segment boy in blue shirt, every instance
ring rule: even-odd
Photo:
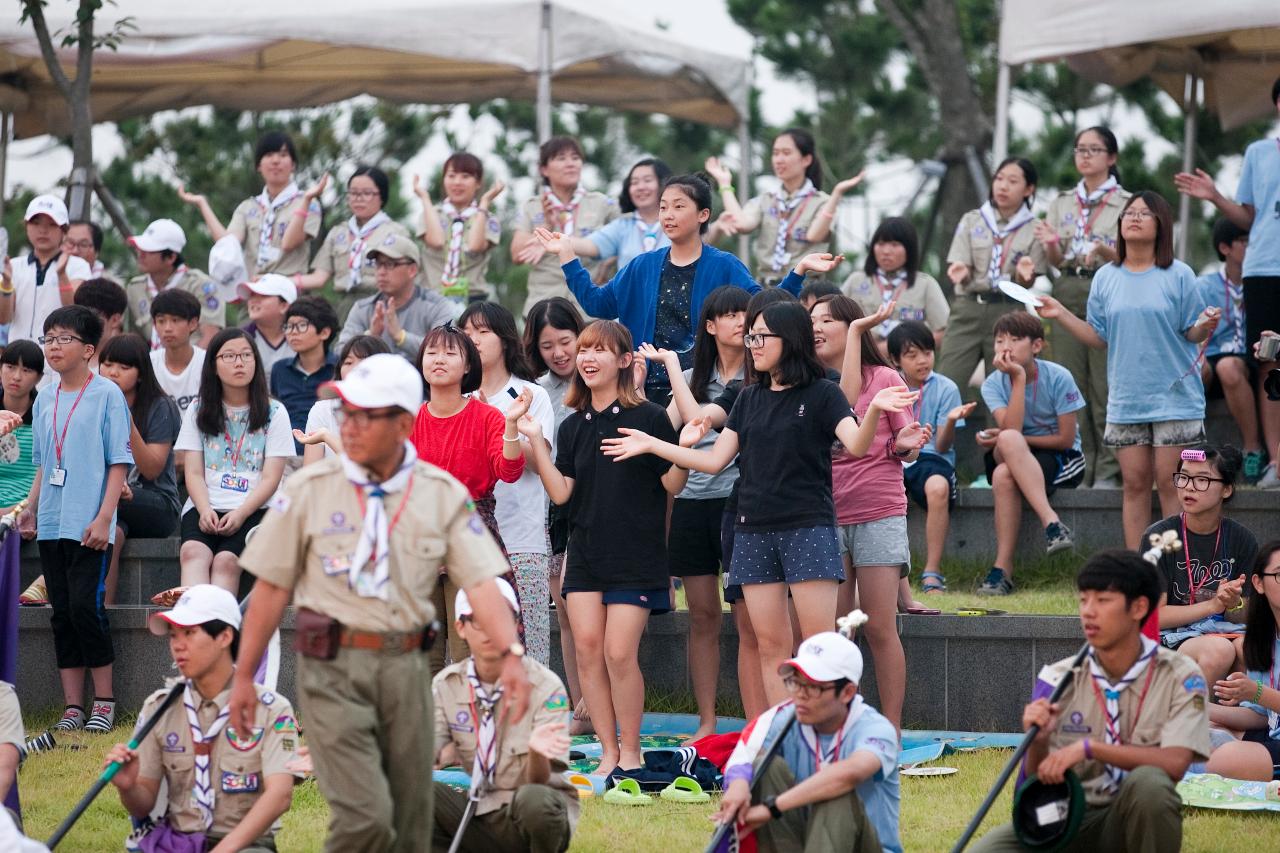
[[[932,437],[921,450],[917,461],[904,463],[904,476],[906,491],[913,501],[926,512],[926,563],[921,577],[925,593],[943,592],[946,588],[940,564],[949,525],[949,514],[957,499],[958,494],[953,443],[956,428],[964,426],[964,418],[974,410],[976,402],[962,404],[961,393],[955,381],[934,372],[936,342],[933,333],[922,321],[907,321],[898,324],[888,335],[887,346],[892,363],[898,368],[910,390],[920,390],[920,396],[913,414],[916,421],[933,429]]]
[[[1255,392],[1256,364],[1249,351],[1243,296],[1242,271],[1249,242],[1249,232],[1228,219],[1220,217],[1213,226],[1213,243],[1224,268],[1196,279],[1208,306],[1219,308],[1221,320],[1207,342],[1202,377],[1207,394],[1215,377],[1231,414],[1241,432],[1244,455],[1243,473],[1246,481],[1252,484],[1259,480],[1267,456],[1261,445]]]
[[[975,440],[988,451],[983,462],[994,493],[997,552],[993,566],[977,593],[987,595],[1007,595],[1013,591],[1012,566],[1024,498],[1044,526],[1047,555],[1073,547],[1072,533],[1060,520],[1047,498],[1059,488],[1076,488],[1084,478],[1085,466],[1075,412],[1087,405],[1069,371],[1056,363],[1036,359],[1044,344],[1043,322],[1033,314],[1018,310],[999,317],[994,327],[996,357],[980,391],[999,428],[980,431]]]
[[[291,303],[286,310],[283,328],[288,345],[295,354],[293,358],[275,362],[270,371],[270,393],[286,407],[293,429],[305,431],[308,416],[317,399],[318,387],[335,378],[336,356],[329,351],[339,329],[339,321],[336,312],[326,299],[318,296],[304,296]],[[302,445],[295,442],[298,455],[302,454]]]
[[[116,509],[132,459],[130,444],[130,413],[123,393],[115,383],[97,377],[88,369],[103,331],[103,321],[89,308],[72,304],[52,311],[44,322],[41,340],[48,366],[59,376],[55,386],[38,396],[33,411],[33,463],[38,466],[30,498],[37,511],[25,510],[19,522],[24,538],[37,538],[51,607],[56,661],[66,702],[64,713],[54,730],[108,732],[114,727],[115,706],[112,683],[113,648],[103,598],[115,531]],[[85,669],[90,669],[94,687],[94,704],[86,723],[83,690]]]

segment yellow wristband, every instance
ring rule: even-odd
[[[399,333],[395,341],[397,346],[403,346],[405,340],[407,336],[406,330],[402,329]]]

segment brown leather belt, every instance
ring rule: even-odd
[[[402,654],[417,651],[422,647],[423,631],[382,633],[357,630],[344,627],[340,630],[339,643],[342,647],[378,652],[388,654]]]

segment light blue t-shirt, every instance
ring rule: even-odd
[[[1204,274],[1196,281],[1201,290],[1207,306],[1218,307],[1221,311],[1219,324],[1210,339],[1206,351],[1207,358],[1222,354],[1243,354],[1247,353],[1242,284],[1229,282],[1221,271]]]
[[[936,448],[936,438],[939,431],[945,423],[949,412],[962,404],[961,393],[956,383],[947,377],[932,371],[921,386],[921,396],[917,401],[913,410],[913,419],[923,425],[927,424],[933,427],[933,433],[928,443],[923,446],[920,453],[931,453],[943,457],[954,467],[956,462],[956,453],[953,442],[952,447],[945,453],[940,453]],[[956,429],[965,426],[965,421],[962,417],[956,424]]]
[[[1113,263],[1103,266],[1094,277],[1087,305],[1087,320],[1107,344],[1107,421],[1122,424],[1150,423],[1174,420],[1202,420],[1205,412],[1205,394],[1197,362],[1198,346],[1187,340],[1184,333],[1192,327],[1207,303],[1190,267],[1176,259],[1167,270],[1156,266],[1137,274]]]
[[[619,270],[636,257],[645,252],[668,247],[670,243],[658,220],[651,225],[643,222],[635,212],[622,215],[585,237],[596,246],[602,258],[617,257],[617,266]],[[645,246],[646,236],[652,241],[650,249]]]
[[[37,515],[37,539],[42,540],[68,539],[80,542],[86,529],[100,510],[105,492],[107,469],[112,464],[134,464],[130,443],[130,414],[124,395],[114,382],[92,375],[72,416],[71,410],[79,392],[59,391],[57,381],[38,395],[33,410],[33,463],[43,467]],[[60,438],[65,426],[66,434],[59,465],[54,440],[55,425]],[[65,470],[64,485],[56,486],[49,482],[54,470],[59,467]],[[114,543],[114,515],[109,530],[109,541]],[[53,424],[55,403],[57,407],[57,423]]]
[[[838,756],[834,754],[837,735],[821,736],[817,745],[824,755],[824,764],[848,758],[858,751],[871,752],[880,762],[881,768],[875,775],[858,785],[856,790],[871,824],[875,827],[882,849],[891,853],[902,853],[899,835],[900,781],[898,769],[899,740],[894,726],[874,708],[864,705],[864,710],[849,732],[839,740]],[[812,729],[797,722],[789,731],[780,748],[779,756],[790,768],[797,782],[807,779],[816,772]],[[772,729],[782,727],[789,714],[778,714],[764,743],[772,743],[775,735]]]
[[[1022,433],[1027,436],[1047,436],[1057,434],[1059,416],[1077,411],[1085,407],[1086,403],[1070,372],[1059,364],[1035,359],[1036,375],[1034,382],[1029,376],[1026,383]],[[984,380],[981,391],[984,402],[991,411],[1008,407],[1012,389],[1011,377],[1000,371],[993,371]],[[1078,451],[1081,447],[1078,422],[1072,448]]]
[[[1243,264],[1243,277],[1260,276],[1280,276],[1280,139],[1267,138],[1252,143],[1246,150],[1236,196],[1237,202],[1253,206],[1255,213],[1249,235],[1249,248]]]
[[[1269,710],[1258,704],[1248,701],[1243,701],[1239,704],[1266,718],[1266,725],[1269,737],[1274,740],[1280,740],[1280,714]],[[1254,670],[1247,670],[1246,677],[1257,683],[1270,686],[1274,679],[1273,673]],[[1272,669],[1275,670],[1280,661],[1280,636],[1273,644],[1273,652]]]

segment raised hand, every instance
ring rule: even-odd
[[[500,180],[496,180],[480,198],[480,206],[487,209],[492,203],[505,189],[505,184]]]
[[[524,414],[519,419],[516,424],[520,434],[532,441],[543,437],[543,432],[541,424],[529,414]]]
[[[968,265],[960,262],[954,262],[948,265],[946,273],[950,281],[955,285],[960,285],[969,277],[970,273]]]
[[[1174,177],[1174,185],[1180,193],[1199,199],[1211,202],[1217,194],[1217,190],[1213,177],[1201,169],[1197,168],[1194,173],[1177,173]]]
[[[633,354],[631,367],[634,387],[643,394],[649,370],[648,361],[637,352]]]
[[[185,203],[199,207],[206,204],[207,200],[204,195],[187,192],[184,184],[179,184],[176,190],[179,199]]]
[[[1045,220],[1037,220],[1033,227],[1033,232],[1036,239],[1046,246],[1059,244],[1060,238],[1055,228]]]
[[[375,337],[380,337],[384,334],[386,327],[386,310],[384,302],[379,301],[375,303],[369,326],[368,333]]]
[[[904,385],[881,389],[872,400],[871,406],[882,412],[897,412],[911,407],[920,396],[919,391],[911,391]]]
[[[567,237],[561,232],[557,231],[553,232],[543,227],[537,227],[533,233],[543,251],[558,254],[567,244]]]
[[[707,158],[704,164],[704,171],[717,181],[718,186],[723,187],[728,186],[732,184],[732,173],[726,166],[722,164],[718,157],[713,156]]]
[[[859,336],[876,327],[891,318],[896,308],[896,299],[881,305],[873,314],[867,315],[851,323],[851,332],[855,332]]]
[[[323,174],[318,182],[307,189],[304,194],[305,201],[309,203],[319,198],[329,183],[329,174]]]
[[[699,416],[683,426],[679,438],[679,444],[683,447],[693,447],[705,437],[710,430],[710,420],[705,416]]]
[[[823,273],[834,271],[844,259],[844,255],[835,255],[825,253],[811,253],[803,257],[795,266],[795,272],[799,275],[803,275],[808,271]]]
[[[533,393],[527,388],[523,388],[507,409],[505,414],[507,422],[517,422],[528,413],[533,397]]]
[[[646,342],[641,344],[637,352],[640,357],[646,360],[661,362],[670,371],[679,370],[679,356],[676,352],[665,349],[659,349],[650,343]]]
[[[947,415],[948,420],[955,422],[970,416],[976,407],[976,401],[960,405],[950,410]]]
[[[619,428],[620,437],[603,439],[601,447],[602,453],[618,462],[633,458],[650,452],[653,440],[651,436],[639,430],[628,428]]]
[[[420,175],[416,174],[413,176],[412,189],[414,194],[427,206],[431,206],[431,197],[426,183],[422,181]]]
[[[865,176],[865,170],[859,172],[856,176],[842,180],[835,185],[831,194],[835,196],[841,195],[857,187],[863,180]]]

